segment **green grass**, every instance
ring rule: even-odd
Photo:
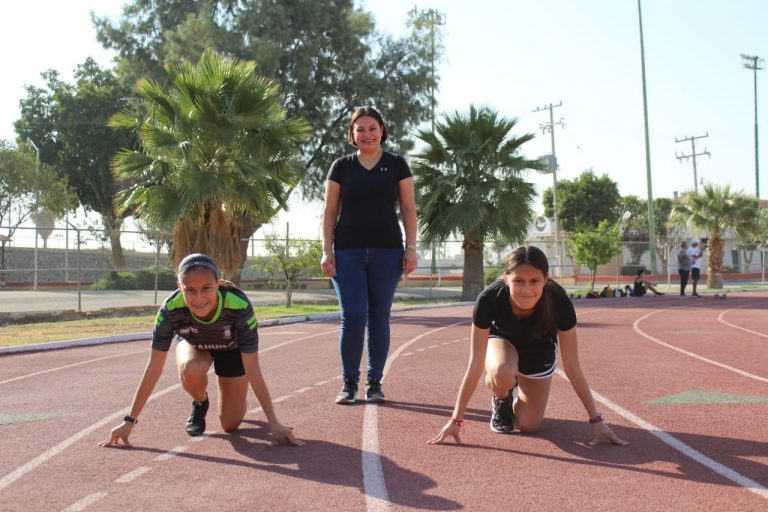
[[[15,324],[0,326],[0,347],[97,337],[144,332],[150,332],[154,326],[155,314],[149,315],[89,319],[72,321],[56,321],[35,323]],[[316,314],[331,313],[339,311],[338,305],[324,305],[296,304],[290,308],[283,306],[257,306],[253,308],[258,321],[295,316],[306,316]],[[395,303],[394,307],[443,303],[448,303],[453,301],[408,301]]]

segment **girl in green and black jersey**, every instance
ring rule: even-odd
[[[207,394],[208,372],[213,364],[218,386],[218,415],[223,431],[232,432],[238,428],[245,415],[247,390],[250,384],[267,418],[274,443],[304,444],[293,436],[292,430],[278,422],[267,386],[261,373],[258,357],[258,337],[256,321],[251,303],[245,294],[231,283],[220,280],[219,271],[213,260],[204,254],[190,254],[181,261],[178,271],[178,289],[165,300],[157,315],[153,336],[150,357],[128,413],[121,424],[115,427],[101,446],[117,446],[120,440],[126,445],[141,412],[161,375],[172,340],[176,338],[176,360],[182,386],[193,399],[192,410],[186,424],[186,430],[189,436],[202,435],[206,429],[206,415],[209,403]]]

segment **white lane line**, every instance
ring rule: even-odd
[[[763,382],[768,383],[768,378],[762,377],[745,371],[704,357],[699,355],[664,342],[642,331],[639,327],[641,321],[661,311],[654,311],[637,319],[633,324],[634,331],[646,338],[660,345],[679,352],[704,362],[727,370],[746,377]]]
[[[756,335],[761,337],[768,338],[768,334],[762,333],[745,328],[731,323],[724,320],[724,316],[728,313],[739,308],[734,308],[732,309],[726,310],[722,312],[718,315],[718,321],[733,328],[741,330],[748,333]]]
[[[21,466],[0,478],[0,490],[12,484],[26,474],[35,469],[68,448],[81,439],[111,422],[115,421],[122,417],[129,412],[127,407],[107,416],[95,423],[85,428],[73,435],[50,448],[38,456],[28,461]],[[333,330],[288,341],[260,350],[260,354],[289,344],[295,342],[329,334],[338,331],[338,328]],[[148,403],[170,392],[180,388],[181,384],[177,383],[153,394],[147,401]],[[202,441],[205,435],[190,439],[193,441]]]
[[[388,493],[381,463],[381,458],[379,450],[378,425],[378,407],[374,405],[366,405],[364,414],[362,448],[362,461],[363,483],[367,511],[384,512],[391,510]],[[401,345],[388,357],[384,370],[385,379],[392,364],[403,351],[416,342],[439,331],[469,322],[469,320],[464,320],[452,324],[434,329],[417,336]]]
[[[150,468],[145,466],[141,466],[121,476],[114,480],[115,483],[129,483],[140,477],[144,474],[151,470]]]
[[[41,375],[48,373],[78,366],[92,363],[114,358],[141,353],[146,353],[148,349],[144,348],[141,350],[122,353],[102,357],[88,360],[48,369],[29,374],[19,376],[1,381],[0,380],[0,385],[16,381]]]
[[[89,506],[105,497],[108,494],[105,492],[98,492],[89,495],[79,500],[63,510],[62,512],[80,512]]]
[[[278,403],[286,400],[290,398],[292,396],[290,395],[283,395],[281,396],[276,398],[271,401],[274,403]]]
[[[301,388],[295,391],[295,393],[303,393],[313,389],[313,386],[309,386],[307,387]]]
[[[188,446],[179,445],[168,451],[155,457],[154,460],[159,462],[166,461],[182,453],[188,449]]]
[[[686,444],[660,428],[646,421],[596,392],[591,390],[596,401],[611,409],[618,414],[689,458],[738,485],[756,494],[764,499],[768,499],[768,488],[746,477],[724,465],[710,458]],[[560,377],[568,381],[567,377],[561,369],[555,370]]]

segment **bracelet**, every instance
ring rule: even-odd
[[[603,422],[604,418],[602,412],[598,412],[596,416],[595,417],[588,420],[590,424],[595,424]]]
[[[456,418],[451,418],[451,422],[459,426],[463,426],[464,422],[464,420],[454,419]]]
[[[406,250],[410,249],[416,251],[417,249],[417,248],[416,244],[410,244],[410,243],[405,245]]]
[[[126,415],[123,419],[124,422],[127,422],[136,425],[138,422],[138,420],[134,418],[129,415]]]

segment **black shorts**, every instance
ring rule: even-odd
[[[491,335],[490,338],[496,338],[504,340],[515,348],[518,354],[518,373],[523,376],[534,379],[542,379],[551,377],[555,372],[557,368],[556,363],[556,343],[553,341],[538,341],[534,343],[526,343],[514,342],[497,335]]]
[[[216,375],[222,377],[239,377],[245,375],[245,371],[240,350],[210,350],[209,352],[213,359],[214,370]]]
[[[691,271],[691,278],[695,280],[698,280],[700,277],[700,268],[692,268]]]

